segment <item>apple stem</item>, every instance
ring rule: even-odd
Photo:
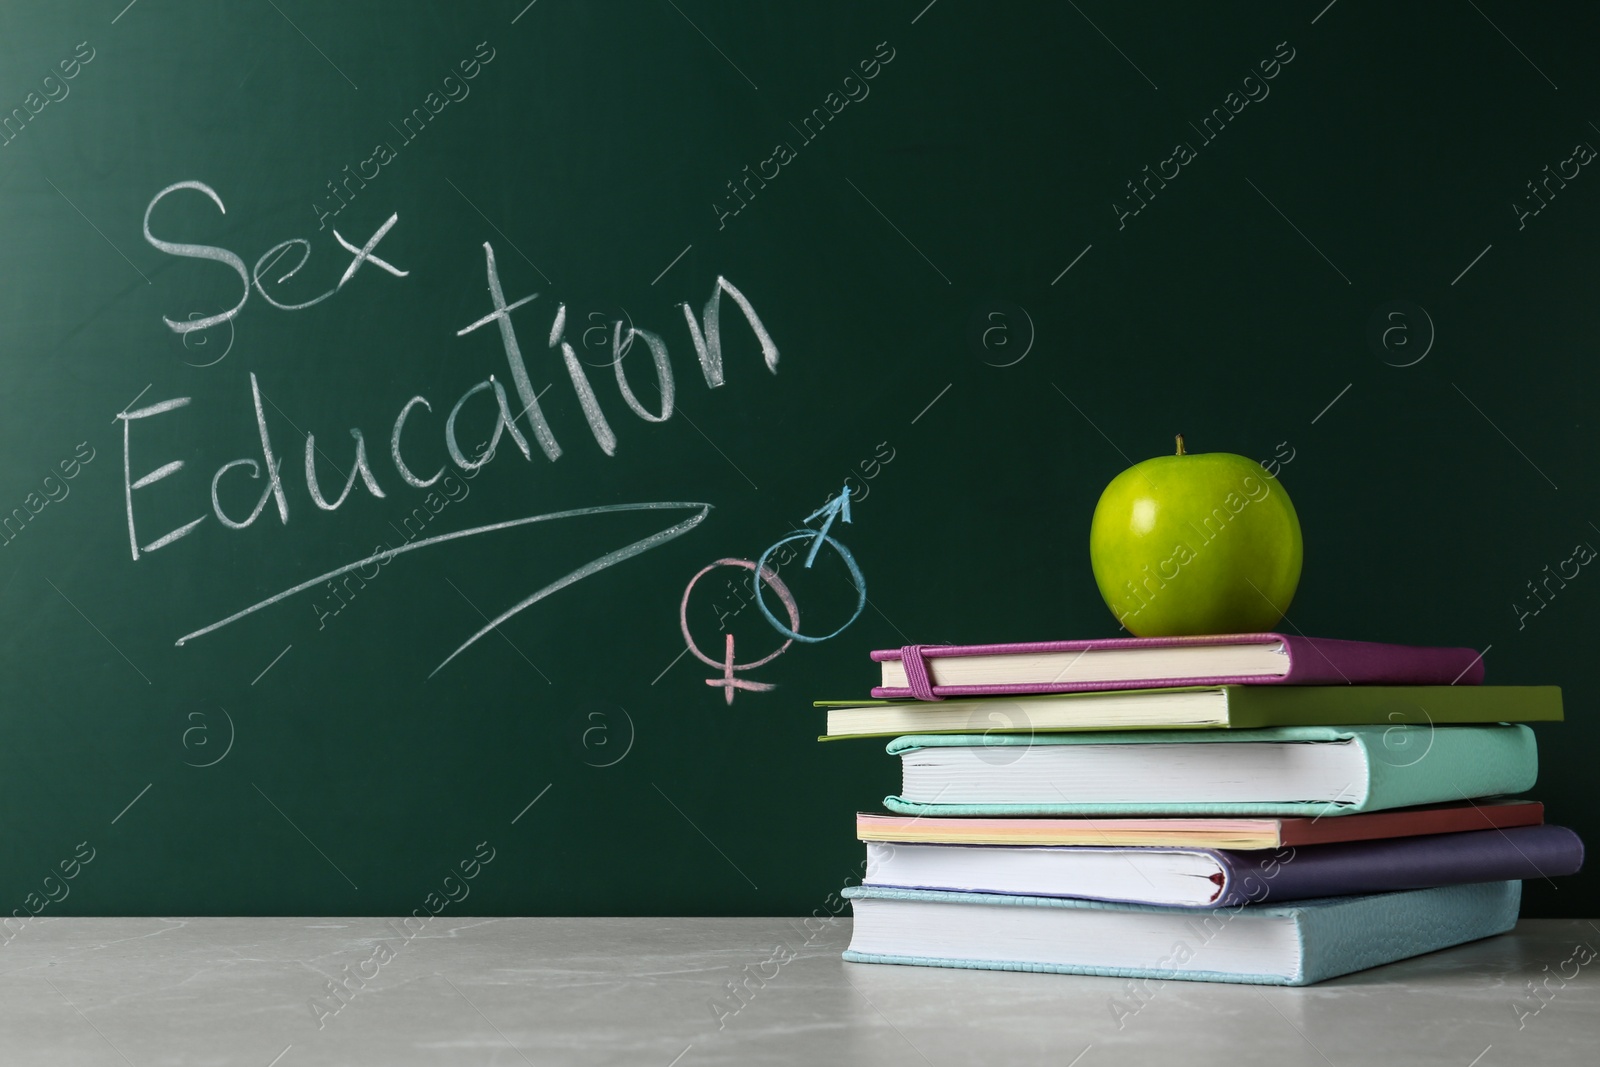
[[[1181,456],[1186,455],[1184,437],[1181,433],[1176,435],[1176,455]]]

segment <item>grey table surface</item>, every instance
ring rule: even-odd
[[[1428,1064],[1467,1066],[1600,1064],[1600,924],[1579,920],[1525,920],[1510,934],[1302,989],[1180,982],[1154,984],[1140,997],[1118,979],[846,964],[840,958],[850,921],[746,918],[462,918],[440,917],[412,936],[394,920],[363,918],[68,918],[31,920],[0,949],[0,1065],[18,1065],[236,1065],[240,1067],[611,1064],[687,1067],[709,1064],[1048,1064],[1077,1067],[1141,1064],[1295,1065]]]

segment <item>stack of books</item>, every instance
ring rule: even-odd
[[[1562,719],[1558,687],[1484,686],[1481,657],[1470,649],[1426,648],[1264,634],[976,646],[915,646],[872,653],[883,669],[873,701],[827,702],[827,738],[891,736],[888,752],[902,763],[903,788],[884,802],[890,814],[859,814],[856,831],[868,850],[863,884],[845,890],[856,917],[847,961],[1154,978],[1302,985],[1504,932],[1517,921],[1522,879],[1559,877],[1581,868],[1584,847],[1573,831],[1545,823],[1542,804],[1509,796],[1532,788],[1537,774],[1536,739],[1524,722]]]

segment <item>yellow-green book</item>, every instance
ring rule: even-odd
[[[1558,721],[1563,719],[1561,692],[1558,686],[1222,685],[1218,686],[1106,691],[934,701],[818,701],[815,705],[827,710],[827,730],[822,739],[940,733],[1011,733],[1146,729],[1252,729],[1283,726],[1357,725],[1436,725]]]

